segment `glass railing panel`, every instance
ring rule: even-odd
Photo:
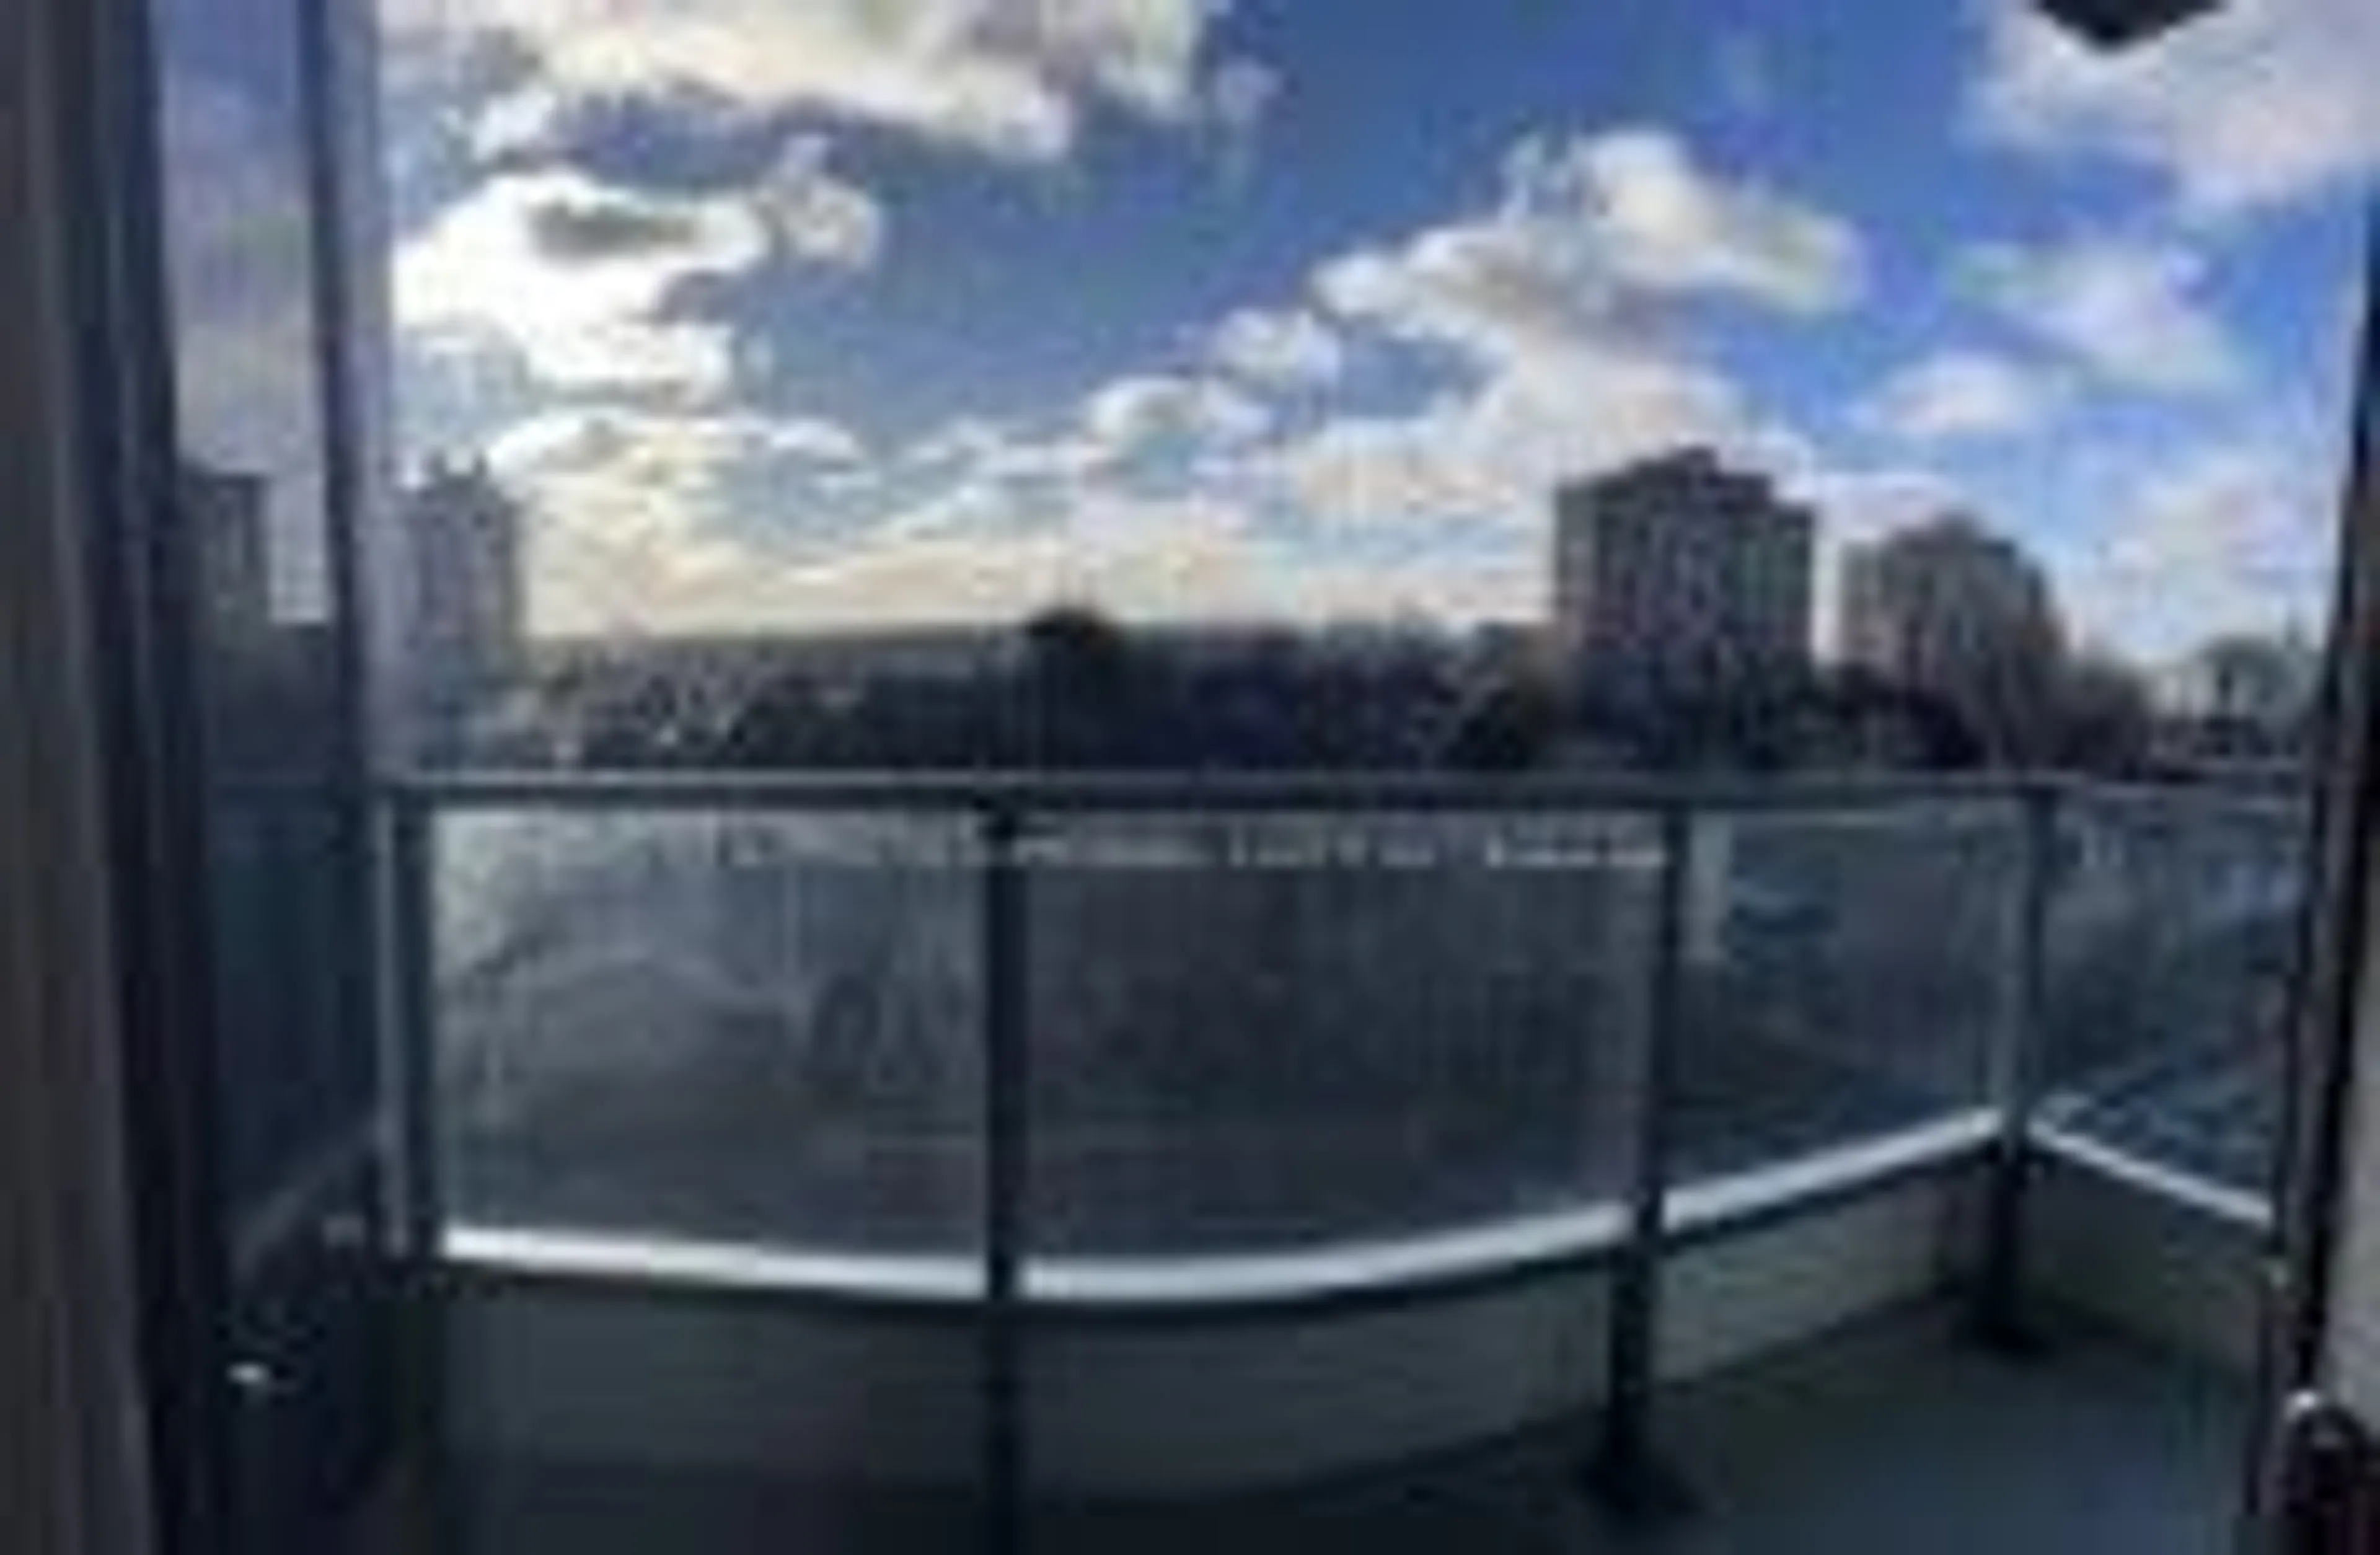
[[[652,1243],[657,1262],[732,1277],[739,1249],[831,1280],[835,1257],[902,1258],[928,1275],[946,1257],[963,1273],[978,1242],[982,1172],[980,883],[964,817],[654,813],[560,807],[448,815],[433,831],[434,964],[444,1199],[456,1233],[567,1249]],[[861,1274],[880,1282],[898,1271],[870,1264]]]
[[[2040,1122],[2048,1136],[2091,1147],[2253,1200],[2265,1193],[2279,1126],[2285,1052],[2285,1014],[2304,882],[2305,807],[2283,796],[2198,790],[2079,794],[2060,804],[2052,856]]]
[[[1698,813],[1691,825],[1681,939],[1682,1011],[1670,1063],[1670,1181],[1696,1189],[1842,1159],[1846,1169],[1892,1157],[1898,1142],[1938,1140],[1949,1149],[1988,1130],[1996,1048],[2010,1027],[2022,834],[2012,803],[1913,797],[1841,808]]]
[[[1424,1276],[1441,1267],[1556,1253],[1612,1232],[1621,1194],[1658,880],[1656,832],[1649,823],[1605,817],[1262,814],[1045,819],[1027,840],[1033,1071],[1029,1221],[1036,1287],[1055,1294],[1163,1294],[1182,1283],[1257,1288]]]

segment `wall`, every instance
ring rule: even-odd
[[[1575,1413],[1595,1401],[1601,1361],[1603,1276],[1571,1272],[1516,1285],[1354,1311],[1044,1322],[1033,1342],[1027,1396],[1034,1469],[1045,1483],[1106,1490],[1210,1489],[1320,1476],[1451,1448]],[[481,1279],[460,1291],[453,1310],[455,1422],[468,1456],[899,1479],[965,1477],[979,1444],[974,1332],[959,1315],[786,1308],[747,1296],[657,1296]],[[1958,1184],[1926,1178],[1682,1253],[1674,1263],[1664,1351],[1672,1375],[1699,1373],[1920,1296],[1938,1285],[1949,1264]]]
[[[2029,1267],[2040,1289],[2055,1301],[2158,1345],[2246,1376],[2255,1367],[2264,1316],[2261,1233],[2059,1165],[2044,1170],[2030,1227]]]

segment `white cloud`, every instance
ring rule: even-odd
[[[1317,267],[1304,296],[1232,316],[1195,335],[1174,365],[1117,376],[1052,418],[961,420],[879,460],[811,432],[796,440],[804,459],[843,458],[820,470],[792,468],[776,423],[681,410],[601,429],[563,423],[507,439],[503,462],[533,482],[549,536],[541,619],[794,627],[1016,615],[1059,597],[1090,597],[1125,615],[1519,616],[1539,609],[1548,494],[1559,481],[1688,441],[1776,453],[1730,379],[1685,347],[1679,315],[1709,298],[1798,314],[1846,301],[1858,289],[1858,241],[1828,217],[1713,176],[1678,149],[1633,132],[1609,140],[1531,143],[1509,160],[1498,196],[1485,210]],[[1338,413],[1314,390],[1340,385],[1358,351],[1396,388],[1361,413]],[[808,538],[750,528],[740,502],[792,512],[787,492],[833,498]]]
[[[1451,558],[1426,553],[1360,556],[1297,543],[1247,524],[1239,511],[1208,499],[1115,501],[1070,523],[1022,532],[980,526],[930,528],[890,525],[830,553],[791,558],[738,538],[658,530],[636,536],[584,533],[558,538],[540,563],[541,581],[554,591],[540,607],[547,630],[717,631],[726,626],[806,633],[1018,620],[1056,602],[1088,600],[1122,619],[1156,623],[1228,620],[1379,621],[1415,614],[1456,621],[1524,617],[1541,608],[1538,559],[1483,553]],[[632,594],[616,584],[625,571],[643,579]],[[573,577],[597,585],[582,592],[562,586]]]
[[[1054,507],[1089,506],[1151,479],[1179,483],[1194,472],[1212,474],[1217,465],[1261,442],[1276,426],[1269,407],[1230,382],[1178,371],[1129,374],[1100,384],[1056,419],[1027,425],[966,416],[943,426],[901,448],[887,468],[903,478],[939,481],[949,496],[926,503],[900,521],[937,530],[1004,514],[1019,499],[1046,515]]]
[[[2005,438],[2038,430],[2062,411],[2067,393],[2061,379],[2041,368],[1993,352],[1954,348],[1937,352],[1912,363],[1888,378],[1854,416],[1857,421],[1899,441],[1920,443]]]
[[[561,631],[698,625],[702,610],[727,606],[779,564],[737,524],[766,500],[783,505],[806,490],[819,492],[839,475],[864,468],[868,451],[849,431],[822,419],[740,413],[610,407],[553,409],[516,423],[488,449],[492,469],[537,517],[531,567],[534,614],[540,630]]]
[[[1319,274],[1317,289],[1327,305],[1348,323],[1407,343],[1432,343],[1457,351],[1475,364],[1514,365],[1572,349],[1604,328],[1611,302],[1600,277],[1581,273],[1572,261],[1528,234],[1490,221],[1432,228],[1399,249],[1366,249],[1337,260]]]
[[[1025,532],[980,527],[929,532],[894,525],[877,540],[780,575],[780,606],[804,620],[832,620],[853,626],[885,621],[1014,620],[1056,601],[1088,599],[1122,617],[1166,620],[1211,613],[1243,587],[1248,544],[1236,514],[1210,501],[1191,498],[1166,501],[1111,499],[1094,514],[1070,514],[1062,521]]]
[[[493,469],[538,514],[534,612],[540,630],[572,632],[770,629],[819,630],[1016,617],[1061,598],[1094,598],[1119,613],[1173,619],[1252,599],[1264,576],[1245,509],[1220,494],[1154,495],[1137,482],[1128,462],[1144,451],[1249,434],[1240,417],[1257,408],[1226,387],[1155,375],[1121,380],[1094,395],[1060,428],[1044,435],[988,422],[958,423],[881,462],[853,433],[828,421],[723,411],[616,407],[549,411],[515,425],[490,450]]]
[[[1348,352],[1337,331],[1308,309],[1294,308],[1274,310],[1249,309],[1230,315],[1211,332],[1206,350],[1218,367],[1253,384],[1285,389],[1325,387],[1340,379],[1348,366]]]
[[[2380,171],[2380,95],[2372,83],[2380,65],[2380,7],[2366,0],[2231,0],[2219,10],[2146,49],[2111,55],[2090,51],[2022,4],[1989,5],[1984,67],[1972,94],[1970,115],[1985,137],[2037,152],[2115,159],[2141,166],[2169,181],[2186,209],[2200,215],[2222,216],[2349,189]]]
[[[488,150],[537,144],[577,104],[612,100],[696,101],[759,119],[800,111],[909,132],[935,141],[1021,161],[1054,161],[1070,151],[1087,114],[1103,109],[1161,124],[1188,125],[1217,115],[1260,115],[1270,90],[1244,65],[1219,67],[1206,58],[1212,27],[1226,7],[1215,0],[385,0],[385,23],[398,49],[455,50],[493,39],[516,49],[527,65],[509,89],[480,103],[480,140]]]
[[[1761,437],[1733,383],[1683,346],[1677,326],[1682,310],[1700,299],[1725,298],[1798,315],[1846,306],[1862,287],[1864,264],[1859,237],[1838,219],[1761,187],[1729,180],[1702,166],[1682,144],[1658,132],[1628,130],[1600,136],[1524,141],[1507,160],[1497,202],[1397,242],[1359,250],[1319,266],[1313,290],[1342,329],[1382,347],[1415,346],[1436,358],[1438,388],[1416,409],[1328,421],[1280,451],[1269,467],[1291,505],[1319,520],[1539,523],[1558,482],[1682,443],[1747,446]]]
[[[654,424],[618,425],[576,413],[558,413],[523,423],[498,439],[491,453],[494,470],[533,514],[526,569],[532,623],[543,634],[656,630],[696,623],[703,601],[723,601],[751,570],[747,547],[717,528],[722,474]]]
[[[849,270],[868,270],[882,251],[888,222],[881,206],[871,194],[841,176],[829,166],[830,148],[822,137],[800,135],[787,143],[759,191],[756,200],[783,251],[794,260]]]
[[[2203,253],[2177,242],[2126,236],[2088,236],[2041,248],[1993,244],[1972,251],[1961,261],[1961,280],[1981,301],[2035,339],[2058,350],[2109,385],[2151,393],[2185,395],[2237,388],[2248,372],[2242,351],[2201,295],[2209,267]]]
[[[691,483],[716,486],[737,466],[764,480],[774,464],[806,467],[854,465],[868,456],[865,444],[850,431],[824,419],[765,417],[747,412],[689,412],[608,407],[554,410],[515,425],[490,445],[489,456],[495,471],[509,479],[540,479],[598,468],[623,470],[651,485],[684,490]]]
[[[1813,454],[1779,471],[1780,482],[1793,498],[1827,515],[1822,539],[1836,548],[1866,543],[1900,530],[1975,505],[1971,493],[1949,476],[1923,465],[1857,466],[1830,464]]]
[[[832,173],[821,142],[797,140],[755,189],[717,193],[662,193],[607,183],[585,172],[561,168],[502,175],[480,183],[402,241],[394,268],[399,327],[419,353],[501,348],[515,353],[537,385],[558,391],[656,391],[695,399],[717,398],[734,377],[735,333],[725,322],[671,316],[673,297],[689,281],[743,275],[771,261],[851,270],[871,264],[883,240],[885,218],[870,198]]]
[[[1090,599],[1126,619],[1375,619],[1410,613],[1455,619],[1523,615],[1538,608],[1542,572],[1535,547],[1445,548],[1443,528],[1415,527],[1400,544],[1345,547],[1322,535],[1293,535],[1269,523],[1248,480],[1151,486],[1148,468],[1177,468],[1184,449],[1252,434],[1230,389],[1191,379],[1153,375],[1116,381],[1044,432],[982,421],[955,423],[880,462],[854,436],[826,422],[778,420],[735,412],[616,409],[548,412],[517,425],[492,448],[493,468],[539,516],[533,573],[537,626],[544,632],[832,630],[1019,617],[1059,600]],[[808,532],[747,522],[753,512],[814,515]],[[1144,468],[1132,456],[1155,447],[1175,461]]]
[[[733,375],[733,334],[723,323],[666,317],[665,307],[676,288],[694,278],[738,275],[760,264],[771,249],[768,225],[749,205],[737,200],[657,196],[603,184],[582,173],[560,170],[504,176],[481,184],[401,245],[394,270],[399,327],[409,334],[501,345],[516,352],[540,383],[559,390],[666,390],[699,398],[721,394]]]
[[[1260,403],[1229,385],[1201,379],[1158,374],[1123,379],[1100,388],[1085,405],[1082,426],[1097,446],[1119,460],[1171,447],[1178,451],[1242,445],[1261,438],[1272,424],[1270,415]]]
[[[1565,480],[1615,467],[1635,457],[1690,443],[1742,448],[1756,436],[1736,390],[1722,375],[1687,362],[1616,356],[1577,359],[1560,376],[1509,374],[1445,394],[1412,413],[1332,419],[1276,451],[1263,467],[1289,507],[1323,525],[1499,528],[1514,537],[1545,521],[1555,488]]]
[[[1559,370],[1564,358],[1644,349],[1651,323],[1664,304],[1707,298],[1731,298],[1796,314],[1847,306],[1864,283],[1863,246],[1853,230],[1829,215],[1754,185],[1728,182],[1700,166],[1683,146],[1662,132],[1632,130],[1568,140],[1531,139],[1507,159],[1500,200],[1487,212],[1429,228],[1401,244],[1359,250],[1323,266],[1315,280],[1318,297],[1341,318],[1402,340],[1443,345],[1484,366],[1519,371]]]
[[[1864,284],[1863,246],[1856,232],[1840,221],[1755,183],[1725,180],[1696,163],[1683,144],[1663,130],[1633,130],[1565,142],[1535,141],[1521,148],[1511,169],[1513,188],[1523,206],[1557,216],[1571,212],[1615,279],[1645,292],[1726,294],[1794,313],[1829,312],[1853,301]]]
[[[1516,603],[1511,588],[1534,582],[1533,569],[1432,565],[1417,559],[1337,557],[1288,543],[1252,522],[1245,507],[1219,494],[1156,496],[1092,472],[1069,480],[1016,480],[969,468],[910,506],[867,515],[809,545],[736,522],[735,492],[767,480],[780,494],[821,459],[831,475],[855,446],[828,427],[787,427],[744,418],[603,413],[540,418],[503,439],[493,456],[499,474],[528,497],[539,516],[532,573],[537,626],[548,634],[749,630],[829,631],[1016,619],[1058,601],[1089,599],[1125,619],[1379,617],[1399,607],[1462,614]],[[988,431],[965,441],[994,466],[993,450],[1012,446]]]
[[[2311,451],[2285,439],[2251,437],[2180,452],[2174,458],[2124,468],[2101,498],[2117,521],[2068,559],[2084,619],[2114,626],[2129,642],[2150,651],[2172,652],[2223,630],[2270,629],[2319,607],[2332,565],[2337,497],[2328,484],[2335,472]]]
[[[2272,567],[2306,568],[2313,557],[2295,552],[2311,541],[2317,550],[2322,531],[2309,503],[2313,484],[2293,470],[2277,448],[2222,445],[2177,459],[2168,467],[2144,471],[2138,480],[2133,511],[2107,551],[2109,565],[2119,573],[2160,579],[2178,572],[2199,577],[2269,571]]]

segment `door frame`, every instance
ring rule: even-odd
[[[84,785],[96,809],[99,850],[89,869],[107,889],[106,942],[132,1278],[131,1324],[150,1482],[152,1548],[176,1555],[238,1555],[239,1329],[215,1055],[225,1037],[216,997],[209,788],[197,584],[176,517],[182,488],[164,142],[164,57],[152,0],[28,0],[11,10],[36,30],[29,57],[46,85],[41,150],[52,198],[18,230],[58,251],[59,295],[45,299],[58,354],[34,369],[66,422],[58,454],[75,482],[75,504],[58,518],[72,529],[83,631],[49,646],[62,665],[81,662],[92,750]],[[351,297],[345,221],[326,200],[339,188],[338,110],[328,74],[358,12],[354,0],[293,0],[288,37],[304,91],[297,133],[313,247],[310,305],[345,316]],[[354,340],[345,326],[323,325],[309,376],[324,406],[325,506],[340,635],[334,648],[345,696],[357,696],[363,666],[356,518],[368,468],[355,428]],[[360,701],[342,723],[334,780],[360,839],[370,835]],[[350,1002],[358,1041],[370,1041],[379,1015],[367,994]]]
[[[87,657],[104,852],[129,1219],[134,1241],[136,1343],[146,1418],[154,1549],[176,1555],[227,1555],[231,1549],[225,1214],[217,1187],[220,1153],[210,1112],[212,989],[202,921],[187,909],[205,880],[196,667],[171,630],[194,593],[161,518],[177,500],[177,449],[153,28],[146,0],[30,0],[53,30],[47,64],[56,96],[54,154],[60,187],[73,193],[52,207],[51,220],[67,257],[67,294],[59,308],[72,333],[52,387],[72,407],[87,635],[59,651]]]
[[[2346,1232],[2358,1087],[2380,1084],[2380,1075],[2358,1062],[2364,1006],[2374,969],[2374,868],[2380,866],[2380,196],[2366,209],[2359,338],[2351,344],[2348,449],[2334,548],[2337,567],[2316,738],[2309,890],[2300,928],[2297,971],[2289,1031],[2291,1064],[2281,1159],[2276,1169],[2276,1228],[2266,1245],[2263,1282],[2265,1307],[2253,1474],[2244,1510],[2242,1549],[2277,1549],[2280,1513],[2293,1470],[2292,1420],[2301,1401],[2325,1391],[2337,1301],[2337,1264]]]

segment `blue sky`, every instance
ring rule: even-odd
[[[1715,442],[1822,506],[1838,544],[1955,505],[2020,536],[2046,560],[2083,635],[2157,657],[2210,630],[2315,617],[2339,454],[2360,208],[2380,158],[2380,10],[2364,0],[2247,0],[2140,59],[2093,61],[2007,0],[386,0],[401,418],[409,454],[482,450],[532,505],[539,620],[552,630],[811,629],[1014,615],[1056,597],[1088,598],[1133,617],[1527,617],[1542,608],[1550,486],[1684,440]]]

